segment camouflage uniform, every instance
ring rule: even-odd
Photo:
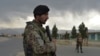
[[[30,22],[27,22],[27,25],[24,32],[23,44],[24,46],[25,56],[51,56],[51,52],[55,52],[55,47],[52,42],[49,41],[49,38],[48,38],[44,28],[42,27],[43,26],[34,21]]]
[[[83,41],[82,37],[78,36],[77,41],[76,48],[78,53],[79,53],[79,49],[80,47],[80,52],[83,53],[82,49],[82,45]]]

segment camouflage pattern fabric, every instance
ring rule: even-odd
[[[48,38],[44,28],[40,25],[34,21],[30,22],[27,22],[26,28],[25,28],[23,36],[23,44],[24,48],[25,56],[51,56],[51,52],[55,52],[55,48],[52,42],[49,41],[49,38]]]

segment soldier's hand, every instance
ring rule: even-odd
[[[55,50],[56,52],[56,39],[52,39],[52,43]]]
[[[52,41],[56,46],[56,39],[52,39]]]

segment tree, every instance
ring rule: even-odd
[[[64,35],[64,39],[69,39],[69,34],[66,30],[66,33]]]
[[[84,26],[86,25],[82,22],[79,26],[79,33],[81,33],[82,37],[83,38],[85,43],[84,44],[88,45],[88,28]]]
[[[58,30],[56,26],[57,25],[54,25],[52,29],[52,37],[56,39],[57,39],[58,33],[57,34]]]
[[[86,25],[82,22],[83,23],[79,25],[79,33],[81,33],[83,39],[85,38],[89,38],[87,36],[88,28],[84,26]]]
[[[85,38],[88,38],[88,29],[89,28],[85,27]]]
[[[89,28],[85,27],[85,38],[86,46],[88,46],[88,29]]]
[[[71,32],[71,38],[76,38],[77,36],[76,27],[74,25]]]

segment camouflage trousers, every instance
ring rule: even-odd
[[[83,51],[82,50],[82,43],[77,43],[76,45],[76,49],[79,54],[79,50],[82,54]]]

